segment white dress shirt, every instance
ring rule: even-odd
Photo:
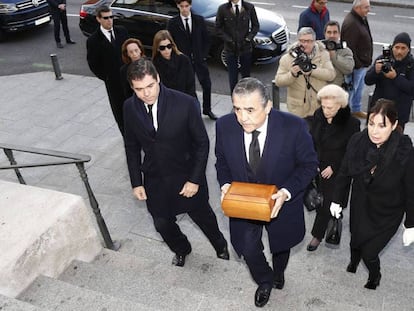
[[[106,29],[101,26],[100,27],[101,32],[105,35],[105,37],[109,40],[107,41],[111,42],[111,32],[109,31],[112,31],[112,34],[115,40],[115,34],[113,28],[112,28],[109,30]]]
[[[268,121],[268,117],[267,115],[264,124],[260,127],[255,129],[261,133],[258,135],[258,139],[260,151],[260,156],[262,156],[265,143],[267,135]],[[249,150],[250,144],[252,140],[252,133],[248,133],[244,132],[244,136],[245,152],[248,163],[249,161]],[[286,193],[287,197],[286,201],[289,201],[291,198],[291,194],[286,188],[278,189]]]
[[[152,114],[154,127],[157,132],[158,126],[157,115],[158,99],[157,99],[153,105],[152,110]],[[149,111],[148,104],[144,103],[144,104],[146,108],[147,114]]]
[[[184,26],[184,29],[186,29],[186,19],[188,19],[188,23],[190,31],[191,34],[192,30],[192,19],[191,14],[190,12],[189,16],[185,17],[180,14],[181,19]]]

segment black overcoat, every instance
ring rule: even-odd
[[[344,186],[352,179],[350,212],[351,248],[358,248],[374,239],[378,252],[384,247],[396,232],[405,214],[405,226],[409,228],[414,227],[414,151],[410,137],[394,131],[386,142],[379,149],[369,141],[367,130],[366,129],[351,138],[337,178],[334,196],[334,202],[338,203],[338,199],[344,190]],[[371,171],[372,167],[376,167],[372,175]]]
[[[324,206],[329,207],[333,191],[333,186],[348,144],[349,140],[353,134],[360,131],[360,121],[351,116],[349,106],[339,109],[331,124],[328,123],[323,113],[322,108],[318,108],[315,112],[310,132],[312,136],[315,148],[318,155],[319,165],[319,170],[322,171],[330,165],[334,174],[328,179],[320,178],[320,185],[322,192],[324,195]],[[341,206],[346,206],[348,195],[344,193],[344,197],[341,201]]]
[[[190,211],[191,209],[206,205],[208,198],[208,191],[205,173],[209,150],[209,139],[201,117],[200,106],[195,98],[177,91],[167,88],[160,84],[160,93],[158,99],[158,129],[156,133],[152,132],[150,122],[144,104],[135,94],[125,101],[124,111],[125,125],[125,146],[128,166],[132,187],[144,186],[147,194],[147,205],[151,215],[164,217]],[[191,198],[184,198],[178,194],[187,180],[200,186],[198,194]],[[145,153],[143,159],[141,152]]]

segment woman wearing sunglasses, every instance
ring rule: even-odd
[[[189,58],[179,51],[169,31],[165,30],[160,30],[155,35],[153,40],[152,57],[153,62],[159,74],[162,83],[169,88],[183,92],[196,98],[195,87],[195,78],[192,66]]]

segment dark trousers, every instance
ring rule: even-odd
[[[124,131],[123,109],[123,105],[124,101],[123,91],[120,80],[111,80],[105,81],[105,84],[112,112],[114,116],[116,122],[122,135],[123,135]]]
[[[62,24],[62,27],[64,35],[66,39],[66,41],[70,41],[70,37],[67,20],[66,10],[62,11],[63,10],[52,10],[51,14],[54,22],[54,34],[55,40],[58,44],[59,43],[61,42],[60,37],[60,24]]]
[[[211,111],[211,81],[208,67],[206,61],[201,61],[199,62],[193,62],[193,67],[195,74],[196,74],[202,88],[203,92],[203,113],[207,113]]]
[[[183,234],[176,222],[176,216],[161,216],[152,214],[155,228],[172,251],[177,254],[184,255],[191,253],[191,245],[184,233]],[[187,213],[194,222],[198,226],[208,239],[216,251],[220,251],[225,247],[227,243],[222,233],[220,232],[217,221],[216,216],[208,203],[207,205],[202,207],[196,207]]]
[[[234,88],[238,81],[239,71],[242,78],[248,77],[250,76],[252,53],[250,52],[241,53],[238,55],[228,51],[226,51],[226,56],[227,68],[229,77],[230,93],[232,94]]]
[[[323,206],[316,210],[316,214],[314,222],[311,233],[312,233],[312,236],[316,238],[320,241],[325,237],[325,235],[328,223],[331,217],[332,217],[330,211],[330,204],[331,200],[328,200],[330,199],[324,197],[324,199]]]
[[[272,286],[274,277],[274,275],[279,275],[284,272],[287,266],[289,258],[290,250],[274,253],[272,258],[273,270],[269,265],[263,251],[264,247],[262,241],[262,237],[263,225],[251,223],[246,226],[244,238],[244,245],[242,253],[254,281],[259,285],[268,285]]]

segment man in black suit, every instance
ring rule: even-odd
[[[125,127],[124,139],[128,166],[133,192],[138,200],[146,200],[147,207],[153,219],[155,228],[169,247],[175,254],[172,264],[181,267],[185,265],[185,258],[191,251],[191,245],[176,223],[176,214],[187,213],[190,217],[201,229],[215,249],[218,258],[229,259],[226,241],[218,226],[216,217],[208,202],[208,190],[205,173],[209,149],[209,139],[201,117],[200,109],[197,99],[181,92],[167,88],[161,84],[159,76],[152,62],[146,59],[141,59],[128,66],[128,80],[135,94],[125,101],[124,111]],[[142,160],[141,151],[145,155]]]
[[[66,0],[47,0],[54,23],[54,35],[57,47],[59,48],[63,48],[60,38],[60,24],[62,24],[63,31],[67,44],[73,44],[77,43],[71,40],[67,21]]]
[[[124,99],[122,86],[120,76],[120,67],[122,66],[121,51],[121,47],[123,43],[128,37],[126,29],[122,27],[113,26],[113,18],[112,11],[106,6],[102,6],[96,9],[96,18],[100,26],[87,40],[87,59],[89,67],[94,74],[105,83],[112,111],[122,135],[123,133],[123,103]]]
[[[284,273],[290,256],[290,249],[302,241],[305,234],[305,228],[303,202],[303,192],[317,171],[317,157],[306,122],[293,115],[273,109],[266,88],[262,82],[254,78],[244,78],[237,83],[232,96],[234,112],[219,119],[216,124],[216,161],[217,177],[224,197],[233,181],[276,185],[280,190],[271,196],[275,201],[270,222],[253,221],[244,219],[230,218],[230,232],[231,242],[238,255],[243,257],[254,280],[258,285],[255,295],[255,306],[262,307],[268,302],[272,288],[283,289],[285,281]],[[270,249],[272,256],[272,267],[270,267],[263,252],[262,233],[264,227],[267,231]]]
[[[211,111],[211,81],[209,71],[206,60],[209,52],[210,44],[206,26],[203,17],[192,13],[191,10],[192,0],[176,0],[177,7],[181,13],[169,20],[167,27],[175,42],[179,50],[189,57],[192,62],[194,71],[196,74],[203,90],[203,114],[208,116],[211,120],[216,120],[217,116]]]
[[[254,5],[243,0],[228,0],[228,2],[219,6],[216,18],[216,28],[219,35],[224,43],[224,50],[226,54],[226,59],[229,78],[230,92],[231,94],[238,80],[239,71],[242,78],[249,77],[252,63],[252,56],[253,40],[259,29],[259,24]]]

